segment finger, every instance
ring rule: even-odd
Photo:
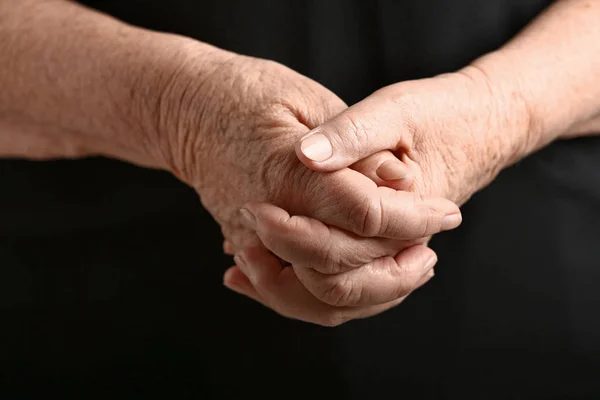
[[[395,102],[391,101],[393,94],[389,89],[382,89],[360,102],[352,106],[332,119],[312,130],[296,143],[296,152],[299,159],[308,167],[317,171],[335,171],[348,166],[381,150],[389,150],[408,149],[412,146],[413,124],[406,111]]]
[[[228,269],[224,274],[223,279],[223,283],[226,287],[235,292],[246,296],[268,307],[268,306],[252,285],[248,279],[244,274],[239,268],[238,266],[233,266]]]
[[[298,193],[303,209],[299,214],[308,215],[324,222],[366,237],[384,237],[393,239],[408,240],[430,236],[441,231],[453,229],[460,225],[462,218],[457,205],[441,197],[423,196],[416,193],[394,190],[387,187],[378,187],[371,180],[354,170],[345,169],[329,174],[316,174],[303,192]]]
[[[365,310],[364,315],[356,318],[366,318],[380,313],[392,308],[396,306],[405,300],[408,296],[408,295],[389,302],[381,305],[364,308]],[[415,288],[411,292],[411,294],[416,290],[431,280],[435,276],[432,268],[425,276],[423,276]]]
[[[399,250],[409,247],[415,242],[390,239],[372,238],[361,237],[335,227],[328,226],[318,220],[302,216],[292,216],[283,209],[267,203],[251,203],[241,210],[242,221],[249,228],[255,230],[262,243],[271,251],[282,259],[296,266],[315,269],[324,274],[334,274],[358,267],[371,262],[375,259],[385,256],[395,256]]]
[[[233,246],[230,242],[226,240],[226,241],[223,242],[223,250],[225,254],[233,256],[235,252],[235,250]]]
[[[331,307],[315,298],[302,284],[298,279],[293,269],[289,267],[282,267],[276,257],[272,255],[265,249],[258,246],[247,247],[236,255],[236,263],[247,277],[259,296],[276,312],[287,317],[328,326],[327,316],[332,312]]]
[[[415,289],[423,278],[433,267],[437,261],[435,253],[427,247],[418,245],[402,251],[395,257],[382,257],[362,267],[338,274],[330,275],[323,274],[313,269],[293,266],[298,278],[311,293],[322,301],[335,307],[352,306],[371,306],[390,302],[408,295]]]
[[[415,291],[420,288],[432,279],[435,275],[435,268],[431,268],[425,275],[423,275],[412,290],[411,293]]]
[[[408,190],[414,181],[415,172],[406,161],[410,161],[405,155],[399,158],[393,153],[386,150],[375,154],[359,161],[350,166],[351,169],[361,173],[369,178],[379,186],[386,186],[396,190]]]
[[[265,249],[258,246],[246,248],[238,254],[242,256],[240,268],[246,275],[260,297],[269,307],[281,315],[288,317],[325,326],[337,326],[353,319],[369,317],[380,313],[399,304],[404,298],[396,299],[389,303],[368,307],[335,307],[322,302],[310,293],[302,284],[292,268],[282,268],[278,260]]]

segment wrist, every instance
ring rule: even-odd
[[[185,174],[181,169],[193,163],[182,162],[181,158],[186,154],[200,154],[204,151],[200,148],[207,137],[201,128],[201,119],[211,112],[207,109],[213,100],[210,90],[212,74],[224,63],[237,55],[188,38],[171,35],[158,34],[162,36],[161,41],[153,40],[155,51],[148,55],[149,59],[143,61],[138,71],[139,77],[136,84],[132,100],[135,110],[136,120],[140,127],[141,135],[139,145],[155,166],[173,173],[180,178]]]
[[[135,49],[130,52],[130,58],[120,70],[121,78],[117,80],[127,88],[128,96],[123,99],[123,103],[116,106],[117,119],[122,121],[120,132],[112,132],[110,138],[104,138],[109,145],[99,145],[103,154],[145,166],[167,170],[175,173],[172,150],[174,138],[191,123],[190,118],[204,114],[198,101],[188,101],[191,97],[202,98],[201,89],[213,70],[224,60],[233,57],[231,53],[191,39],[175,35],[144,31],[140,30]]]
[[[525,156],[530,145],[530,118],[527,106],[515,100],[510,101],[510,96],[501,85],[497,86],[484,69],[479,66],[470,65],[454,73],[440,75],[433,78],[435,98],[428,102],[430,109],[439,110],[432,116],[428,112],[428,121],[439,119],[436,130],[439,134],[440,143],[436,144],[439,161],[433,161],[445,165],[448,187],[442,195],[460,204],[464,204],[470,197],[493,181],[501,171]],[[432,122],[422,121],[425,126]],[[432,149],[424,151],[429,154]]]
[[[517,82],[512,81],[505,75],[498,72],[499,65],[484,57],[475,61],[471,64],[457,72],[458,77],[466,78],[472,108],[477,111],[472,122],[473,126],[480,122],[476,137],[472,141],[469,152],[469,159],[474,160],[476,164],[471,166],[477,173],[473,193],[488,185],[504,169],[510,166],[539,148],[544,140],[539,124]],[[509,70],[505,68],[501,71]]]
[[[497,128],[495,133],[497,137],[502,136],[503,149],[502,154],[502,168],[508,167],[523,158],[538,150],[545,145],[557,139],[559,133],[549,127],[544,117],[543,111],[536,104],[524,81],[515,70],[512,60],[504,55],[502,49],[481,57],[462,70],[478,76],[487,84],[489,95],[493,97],[496,111],[495,121]]]

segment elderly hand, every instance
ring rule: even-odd
[[[399,83],[383,88],[312,131],[298,141],[296,149],[299,159],[307,166],[316,171],[333,171],[354,164],[355,168],[377,181],[382,172],[398,162],[392,153],[379,152],[386,149],[398,154],[416,177],[409,190],[422,194],[442,196],[461,204],[465,203],[474,193],[492,181],[501,169],[514,162],[519,154],[525,153],[524,149],[532,147],[529,132],[529,115],[522,101],[510,93],[504,93],[490,84],[485,74],[475,67],[467,67],[462,71],[433,78]],[[366,158],[378,152],[378,156]]]
[[[206,78],[198,82],[185,64],[176,76],[169,78],[157,117],[161,154],[170,170],[197,190],[204,205],[221,225],[224,235],[236,250],[258,243],[254,230],[263,226],[278,227],[284,232],[292,228],[301,229],[305,223],[305,234],[288,239],[326,241],[329,252],[314,252],[315,268],[305,268],[297,275],[292,271],[281,276],[315,302],[346,307],[350,317],[378,312],[409,292],[435,263],[435,253],[424,246],[414,246],[416,240],[458,226],[461,221],[460,212],[454,203],[439,197],[424,197],[379,186],[362,174],[346,167],[328,175],[309,171],[296,157],[293,144],[311,129],[323,123],[345,109],[345,104],[325,88],[277,63],[227,53]],[[291,316],[325,324],[339,323],[340,318],[322,313],[296,314],[283,311]],[[337,272],[351,268],[357,271],[354,281]],[[305,217],[285,219],[279,207]],[[240,208],[250,201],[268,202],[274,205],[250,204],[240,215]],[[299,278],[309,282],[309,290],[300,284]],[[396,256],[398,251],[409,247],[408,251]],[[366,268],[354,268],[366,264]]]
[[[460,213],[455,204],[442,198],[420,197],[375,185],[371,180],[351,169],[343,169],[331,174],[315,173],[305,168],[294,155],[294,143],[308,131],[344,109],[344,103],[320,85],[275,62],[234,55],[223,60],[206,79],[199,83],[178,77],[167,92],[172,92],[158,121],[165,121],[163,139],[169,141],[161,147],[166,163],[177,176],[197,190],[203,203],[220,224],[227,239],[237,248],[253,242],[254,233],[240,222],[240,209],[247,201],[268,201],[296,214],[309,215],[326,223],[362,236],[379,236],[400,240],[420,238],[442,230],[455,228],[460,223]]]
[[[528,145],[528,114],[520,101],[495,90],[477,68],[470,67],[462,71],[433,78],[400,83],[382,89],[314,129],[297,142],[296,151],[300,160],[313,170],[329,172],[350,166],[381,185],[395,172],[414,176],[414,183],[407,189],[419,195],[431,194],[448,198],[461,204],[492,180],[501,169],[513,161]],[[291,217],[284,211],[269,205],[251,205],[259,216],[258,223],[253,225],[266,248],[281,259],[291,263],[296,274],[312,293],[320,291],[312,282],[316,274],[335,274],[353,290],[342,290],[332,285],[326,286],[333,305],[341,306],[361,304],[355,298],[365,298],[360,276],[370,269],[367,262],[362,267],[342,262],[345,268],[335,269],[326,267],[331,260],[339,261],[338,250],[330,244],[335,231],[328,231],[322,223],[305,217]],[[252,248],[237,256],[236,261],[248,280],[234,267],[229,273],[236,282],[236,290],[288,315],[307,313],[311,308],[318,309],[317,305],[312,304],[300,288],[286,281],[292,272],[281,267],[267,251]],[[373,283],[367,299],[390,299],[389,290],[400,286],[388,277]],[[369,244],[376,241],[372,238],[354,241],[351,253],[369,254]],[[431,275],[426,274],[418,280],[399,278],[399,281],[424,283]],[[338,310],[337,321],[350,319],[346,310]],[[390,252],[395,248],[390,242]],[[412,291],[405,288],[403,294]]]

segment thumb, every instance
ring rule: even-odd
[[[312,130],[296,143],[296,152],[299,159],[308,167],[317,171],[336,171],[383,150],[408,150],[412,144],[412,122],[407,113],[405,107],[401,107],[388,96],[385,89],[377,92],[328,121]]]

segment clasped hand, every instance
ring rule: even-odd
[[[483,75],[472,69],[422,80],[398,83],[380,90],[349,108],[334,94],[317,83],[277,63],[235,55],[218,66],[202,84],[201,90],[188,90],[184,93],[203,93],[185,100],[178,113],[202,110],[187,124],[179,123],[165,156],[176,175],[196,189],[203,203],[223,228],[227,251],[235,254],[236,266],[229,269],[223,278],[226,286],[257,301],[285,316],[332,327],[352,319],[371,316],[393,307],[432,277],[437,257],[426,245],[431,235],[460,226],[461,216],[458,206],[493,178],[513,149],[498,138],[497,131],[512,129],[505,125],[511,110],[504,110]],[[522,121],[516,113],[511,123]]]

